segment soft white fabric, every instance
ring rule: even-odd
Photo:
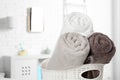
[[[62,29],[61,34],[69,32],[75,32],[82,33],[84,35],[89,37],[89,34],[90,36],[93,32],[93,24],[90,18],[86,15],[79,12],[73,12],[65,16],[64,23],[62,24],[64,24]]]
[[[82,36],[82,35],[78,33],[73,33],[74,32],[70,33],[66,33],[60,36],[59,38],[53,54],[51,58],[50,58],[46,68],[48,69],[57,70],[63,70],[72,68],[77,67],[83,64],[85,60],[88,55],[90,48],[88,41],[88,39],[84,36]]]

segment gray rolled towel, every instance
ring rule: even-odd
[[[88,55],[90,48],[88,40],[86,37],[78,33],[70,32],[72,33],[66,33],[61,35],[58,40],[54,51],[52,56],[49,60],[46,68],[48,69],[55,70],[64,70],[73,68],[78,67],[82,65],[83,65],[85,60]]]
[[[94,33],[89,37],[90,51],[90,52],[85,62],[85,64],[95,63],[100,64],[98,63],[102,64],[106,64],[110,62],[116,51],[116,50],[115,46],[113,42],[108,36],[101,33]],[[89,78],[93,77],[97,74],[99,73],[96,72],[88,72],[87,75]],[[92,74],[93,74],[93,76],[89,76]]]

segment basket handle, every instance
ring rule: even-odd
[[[88,65],[83,65],[81,68],[81,70],[79,74],[79,76],[80,80],[102,80],[103,76],[103,66],[105,65],[101,64],[86,64]],[[84,73],[89,71],[98,71],[99,72],[99,76],[98,74],[97,77],[91,79],[83,77],[82,74],[84,74]]]

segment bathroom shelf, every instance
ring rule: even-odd
[[[47,56],[43,55],[39,55],[33,56],[35,55],[31,55],[29,56],[13,56],[15,57],[7,56],[3,56],[3,60],[4,64],[3,62],[4,69],[5,75],[6,73],[6,78],[11,78],[19,80],[38,80],[38,66],[40,66],[40,62],[41,62],[45,59],[50,57],[46,55]]]

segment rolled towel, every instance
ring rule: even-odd
[[[110,62],[116,51],[116,50],[115,46],[112,40],[107,36],[101,33],[96,33],[92,34],[89,38],[90,48],[90,52],[85,62],[85,64],[95,63],[100,64],[98,63],[102,64],[106,64]],[[90,79],[91,78],[97,75],[98,73],[93,71],[92,72],[88,72],[87,77],[88,75]],[[92,76],[89,75],[93,74],[92,75]]]
[[[97,63],[106,64],[110,62],[115,53],[116,49],[114,44],[112,40],[107,36],[101,33],[95,33],[93,34],[89,37],[90,49],[91,47],[89,55],[85,63]]]
[[[73,32],[71,33],[66,33],[60,36],[59,38],[53,54],[51,58],[50,58],[46,68],[48,69],[55,70],[64,70],[72,68],[77,67],[83,64],[85,60],[88,55],[90,48],[88,40],[85,36],[82,36],[82,35],[78,33],[73,33]]]
[[[65,16],[64,22],[64,26],[63,26],[61,34],[69,32],[77,32],[82,34],[86,36],[88,36],[92,34],[93,30],[93,24],[90,18],[86,15],[79,12],[75,12],[71,13]]]

